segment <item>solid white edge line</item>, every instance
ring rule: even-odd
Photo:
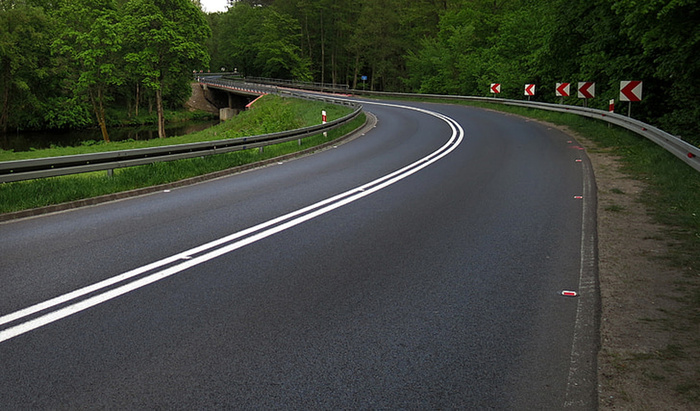
[[[577,302],[576,316],[571,347],[569,369],[563,407],[567,409],[591,409],[597,405],[596,387],[597,371],[595,358],[589,361],[587,355],[591,349],[595,350],[597,334],[596,315],[597,288],[596,277],[596,253],[595,228],[588,227],[590,217],[589,213],[593,196],[593,183],[588,163],[584,161],[582,170],[583,174],[583,194],[584,202],[582,208],[581,237],[579,287],[579,298]]]
[[[9,323],[58,305],[64,304],[72,300],[97,291],[172,263],[226,243],[294,217],[346,197],[357,191],[364,191],[371,186],[400,174],[435,155],[448,146],[449,140],[444,146],[425,157],[396,171],[358,187],[287,214],[238,232],[155,262],[149,264],[85,287],[0,317],[0,325]],[[447,117],[440,114],[421,109],[390,104],[377,103],[383,105],[399,108],[406,108],[422,112],[439,118],[448,123],[453,131],[453,136],[456,131],[454,126],[449,122]]]
[[[380,103],[381,105],[414,110],[436,117],[446,122],[452,130],[452,134],[447,143],[427,156],[401,169],[366,184],[293,212],[231,235],[194,248],[66,294],[29,307],[4,316],[0,317],[0,325],[14,321],[64,303],[171,263],[234,240],[315,209],[317,210],[252,236],[198,257],[189,259],[182,263],[52,312],[37,318],[0,331],[0,343],[7,340],[97,305],[230,252],[297,225],[357,200],[382,189],[415,173],[439,160],[454,150],[463,140],[464,130],[456,121],[439,113],[412,107]]]

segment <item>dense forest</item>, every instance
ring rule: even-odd
[[[618,99],[621,80],[643,80],[643,101],[633,103],[632,116],[647,121],[698,145],[700,141],[700,28],[700,3],[691,0],[233,0],[227,12],[203,15],[196,0],[0,0],[0,90],[2,97],[0,127],[79,127],[99,121],[103,105],[118,105],[133,113],[146,102],[177,106],[187,96],[191,70],[238,70],[242,75],[325,82],[375,90],[488,96],[490,83],[502,83],[502,97],[524,99],[524,84],[536,84],[536,100],[558,102],[555,91],[556,82],[572,82],[572,97],[565,98],[564,103],[582,105],[575,92],[577,81],[595,81],[596,97],[587,102],[590,107],[607,108],[609,99]],[[626,113],[626,103],[616,105]]]
[[[573,96],[565,99],[565,103],[581,105],[575,90],[578,81],[595,81],[596,96],[588,102],[590,107],[607,108],[609,99],[618,99],[621,80],[643,80],[643,100],[633,103],[632,115],[657,125],[696,144],[700,143],[700,40],[700,3],[693,0],[281,0],[241,0],[232,2],[227,12],[207,16],[214,33],[209,44],[213,67],[235,67],[245,75],[291,78],[349,85],[354,88],[366,87],[371,90],[488,96],[490,83],[502,83],[502,97],[524,99],[524,84],[536,84],[536,100],[558,102],[555,92],[556,82],[571,82]],[[627,103],[617,105],[622,113],[627,111]]]
[[[105,140],[109,142],[107,113],[117,107],[130,116],[138,116],[140,110],[156,111],[160,137],[164,135],[164,106],[180,106],[191,92],[192,67],[206,67],[210,59],[205,44],[211,33],[203,13],[191,0],[0,0],[0,132],[17,129],[76,128],[99,125]]]

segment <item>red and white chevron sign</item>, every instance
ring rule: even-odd
[[[636,102],[641,101],[642,97],[642,81],[620,81],[620,92],[619,101],[625,101]]]
[[[535,94],[535,84],[526,84],[525,86],[524,95],[529,96],[534,96]]]
[[[492,83],[490,87],[490,92],[496,94],[501,92],[501,84],[499,83]]]
[[[591,99],[595,97],[595,82],[578,82],[578,98]]]
[[[569,97],[570,95],[570,83],[556,83],[556,96],[559,97]]]

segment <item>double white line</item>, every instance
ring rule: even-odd
[[[429,155],[401,169],[363,185],[298,210],[241,231],[152,263],[57,297],[0,317],[0,343],[110,300],[178,273],[278,233],[353,202],[389,186],[413,174],[434,163],[450,153],[461,143],[464,137],[464,130],[456,121],[439,113],[412,107],[382,103],[368,103],[413,110],[434,116],[446,122],[452,130],[452,134],[447,143]]]

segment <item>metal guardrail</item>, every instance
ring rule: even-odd
[[[346,92],[350,90],[348,84],[321,83],[319,82],[309,82],[293,80],[277,79],[257,77],[245,77],[245,81],[249,83],[254,83],[280,86],[310,90],[321,91]]]
[[[656,127],[630,117],[597,109],[582,107],[557,104],[504,99],[491,97],[457,96],[426,94],[374,92],[353,90],[355,94],[391,97],[427,98],[457,100],[500,104],[553,111],[574,114],[607,122],[629,130],[652,141],[686,163],[696,170],[700,172],[700,148]]]
[[[208,87],[234,91],[234,92],[249,95],[259,96],[265,94],[279,93],[278,87],[269,85],[250,83],[245,81],[226,79],[219,76],[213,76],[209,77],[198,77],[198,81],[202,84],[207,85]]]
[[[157,147],[68,156],[0,162],[0,183],[97,171],[101,171],[167,161],[199,157],[261,147],[299,139],[334,129],[351,121],[359,115],[363,108],[360,104],[337,100],[327,96],[315,98],[305,95],[298,95],[288,91],[283,93],[300,98],[310,98],[336,104],[353,107],[354,111],[346,116],[326,123],[299,129],[262,135],[221,140]]]

